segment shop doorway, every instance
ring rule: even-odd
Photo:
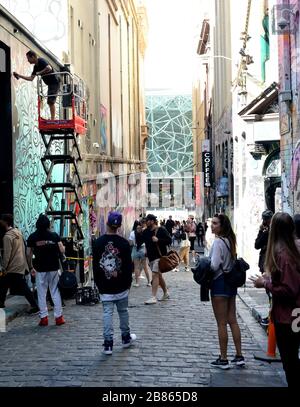
[[[7,45],[0,41],[0,124],[1,122],[0,131],[0,213],[13,213],[13,168],[12,145],[12,127],[11,96],[11,74],[10,49]]]

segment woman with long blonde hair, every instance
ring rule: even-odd
[[[265,287],[272,293],[272,303],[271,318],[274,323],[277,344],[285,372],[287,382],[289,387],[294,387],[299,386],[300,380],[300,362],[299,358],[300,338],[300,325],[296,318],[297,316],[299,321],[300,309],[300,248],[299,241],[295,241],[295,226],[292,217],[287,213],[278,212],[272,217],[265,262],[265,272],[262,276],[258,276],[251,278],[257,288]]]

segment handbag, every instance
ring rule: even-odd
[[[176,269],[180,263],[180,257],[176,251],[175,250],[171,250],[164,256],[162,255],[158,244],[157,245],[158,252],[160,256],[159,263],[159,269],[161,273],[163,273]],[[157,232],[157,228],[155,234],[156,237]]]

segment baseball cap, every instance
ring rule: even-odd
[[[114,211],[113,211],[109,213],[107,223],[109,226],[113,226],[117,227],[121,226],[122,222],[122,214],[118,212]]]
[[[268,219],[272,218],[273,214],[274,213],[270,210],[268,209],[262,212],[262,219]]]
[[[155,221],[157,221],[157,217],[156,216],[152,214],[148,214],[145,219],[146,219],[146,221],[150,220]]]

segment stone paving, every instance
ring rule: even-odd
[[[115,336],[113,356],[102,355],[102,306],[77,306],[72,299],[68,301],[64,313],[67,322],[64,326],[56,327],[53,322],[53,316],[50,311],[50,325],[46,327],[37,327],[38,317],[20,316],[9,323],[6,333],[0,333],[0,387],[23,386],[52,386],[114,387],[118,386],[133,387],[139,386],[164,387],[251,386],[285,386],[284,376],[280,364],[270,364],[254,360],[253,353],[265,346],[266,335],[264,331],[251,315],[244,303],[238,299],[239,321],[242,333],[243,347],[247,365],[243,368],[233,368],[225,372],[209,366],[209,362],[219,355],[218,346],[217,330],[210,302],[200,303],[199,286],[193,281],[191,272],[167,273],[166,278],[172,299],[152,305],[144,305],[144,301],[150,297],[150,288],[146,286],[146,280],[142,280],[139,288],[132,287],[130,295],[130,311],[131,330],[139,337],[130,349],[122,349],[121,344],[117,313],[114,314]],[[229,334],[229,357],[234,356],[233,342]]]

